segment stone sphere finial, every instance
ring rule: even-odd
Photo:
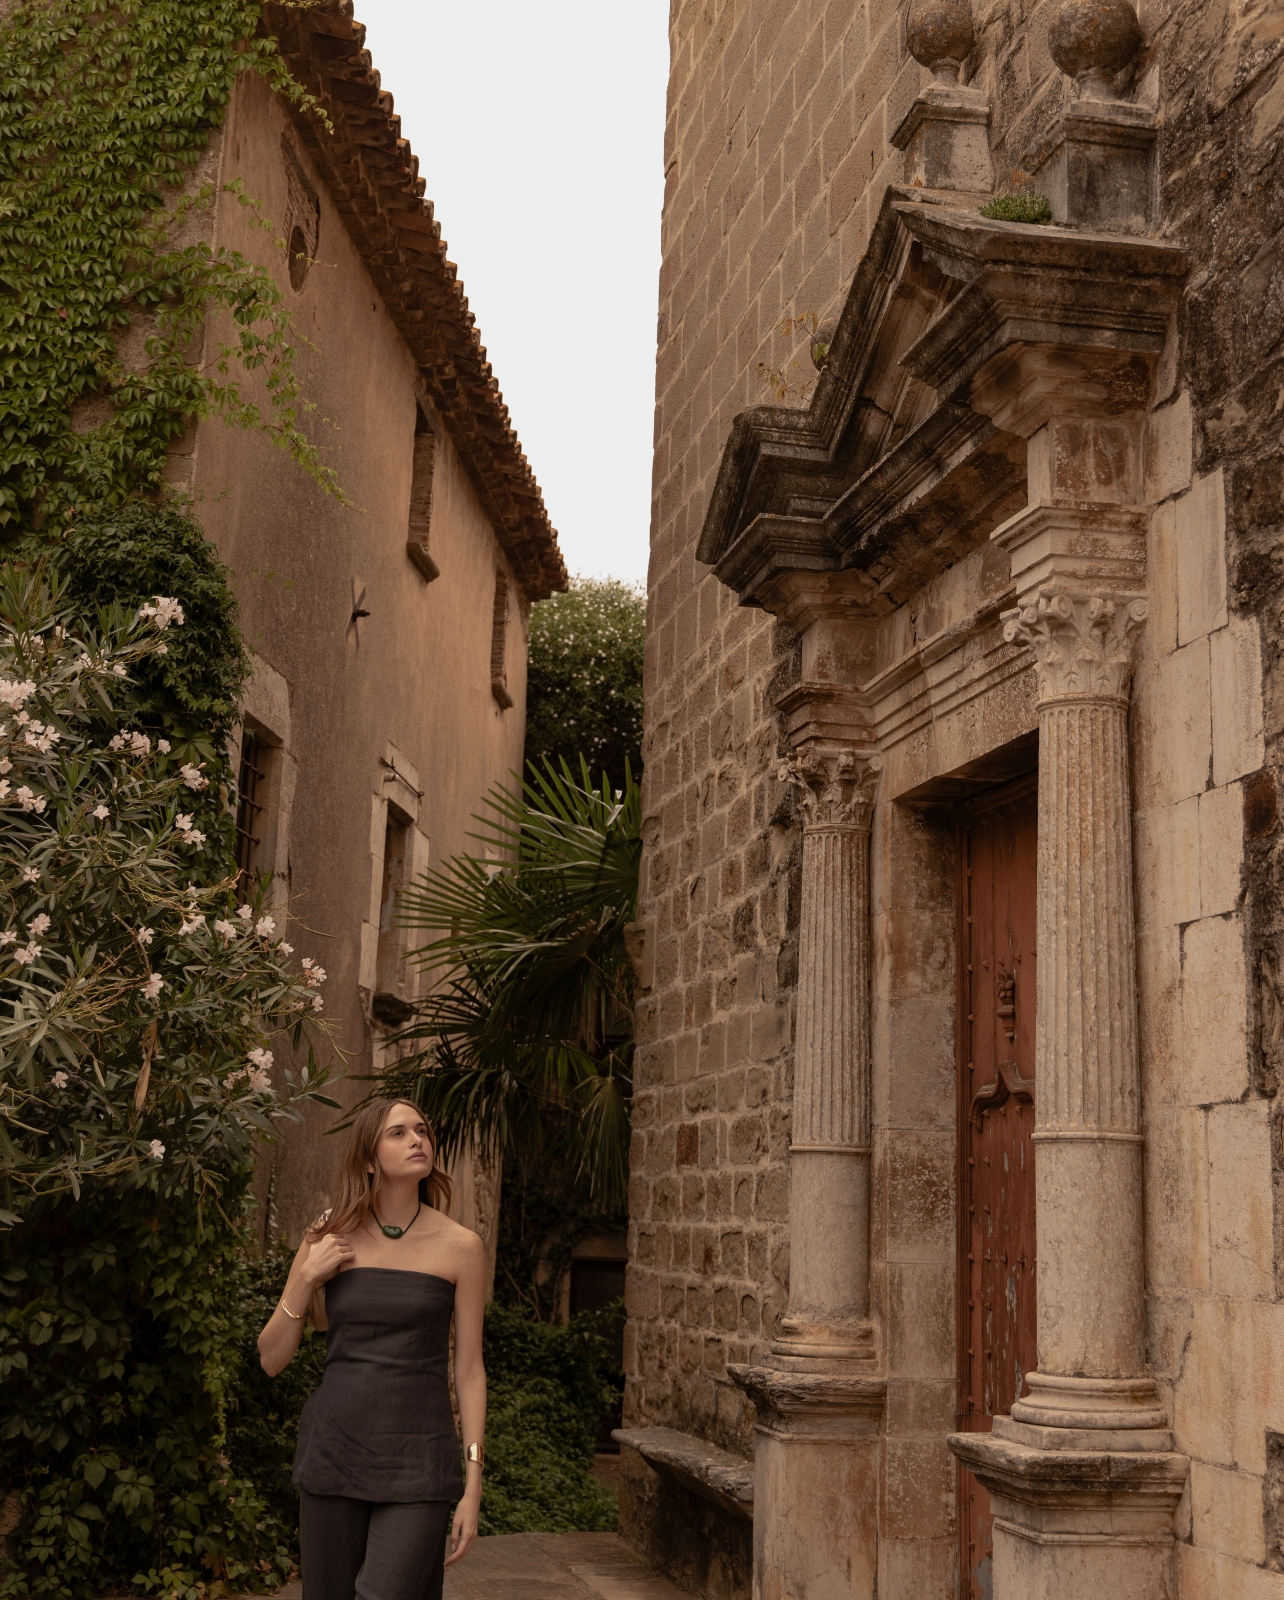
[[[918,0],[909,17],[906,40],[909,51],[920,64],[928,67],[939,82],[954,83],[958,82],[961,63],[971,51],[975,42],[975,34],[970,10],[964,0]]]
[[[1076,80],[1084,93],[1094,98],[1113,95],[1113,77],[1134,60],[1143,42],[1136,13],[1128,0],[1061,0],[1053,15],[1048,34],[1049,49],[1053,59],[1062,72]]]

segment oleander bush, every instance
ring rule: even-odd
[[[202,768],[135,724],[120,703],[185,623],[182,600],[162,595],[129,609],[106,597],[91,621],[78,614],[55,570],[10,562],[0,579],[0,1485],[18,1495],[18,1524],[9,1534],[4,1594],[80,1600],[98,1592],[140,1590],[192,1596],[273,1587],[290,1571],[294,1533],[226,1454],[226,1411],[245,1331],[252,1244],[248,1208],[255,1147],[302,1098],[325,1098],[311,1046],[324,974],[311,962],[296,968],[270,909],[238,898],[226,850],[197,825],[192,802],[210,783]],[[286,1036],[305,1066],[275,1067],[271,1047]]]

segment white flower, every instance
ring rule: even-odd
[[[266,1071],[270,1069],[274,1062],[273,1052],[261,1047],[248,1051],[248,1058],[256,1067]]]
[[[82,652],[76,659],[76,667],[82,671],[91,669],[93,664],[88,654]]]
[[[60,1089],[65,1089],[69,1080],[66,1072],[60,1070],[54,1073],[50,1081],[55,1088]]]
[[[320,1012],[323,1008],[323,998],[318,994],[312,995],[312,1009],[316,1012]]]
[[[184,831],[181,836],[184,843],[199,848],[205,843],[206,834],[200,830],[192,828]]]
[[[192,826],[192,815],[179,813],[175,818],[175,827],[180,831],[190,830]]]
[[[40,870],[33,866],[27,866],[22,869],[21,876],[21,881],[25,883],[36,882],[40,876]]]
[[[162,643],[156,647],[156,654],[159,655],[164,656],[168,654],[168,648],[166,644]]]
[[[92,815],[99,820],[103,820],[107,818],[109,814],[108,808],[105,804],[101,804],[93,810]]]
[[[18,802],[24,812],[44,813],[46,804],[45,796],[36,796],[28,786],[22,785],[14,793],[14,797]]]
[[[143,926],[138,929],[136,934],[136,938],[140,946],[147,947],[152,943],[154,935],[154,931],[151,927]]]
[[[180,769],[180,775],[185,785],[194,791],[198,791],[208,788],[209,781],[196,766],[188,763],[182,765]]]
[[[12,763],[8,758],[0,759],[0,773],[6,773],[12,769]],[[6,730],[0,730],[1,733]]]
[[[163,630],[169,627],[172,623],[182,625],[185,620],[182,606],[176,599],[159,596],[154,597],[156,605],[152,608],[144,608],[144,612],[151,611],[155,618],[157,628]]]
[[[44,913],[38,913],[28,924],[30,934],[36,938],[42,937],[52,923],[50,917]]]
[[[112,674],[122,678],[126,676],[126,669],[122,663],[114,663],[110,670]]]
[[[152,973],[142,987],[145,999],[156,1001],[164,985],[164,981],[159,974]]]
[[[18,937],[16,931],[10,930],[0,932],[0,947],[4,947],[9,945],[15,943]]]
[[[278,948],[281,954],[287,957],[294,953],[294,947],[282,939],[279,943]]]
[[[155,1139],[150,1142],[149,1148],[149,1152],[152,1158],[159,1161],[163,1160],[166,1152],[166,1146],[159,1139]]]
[[[15,720],[17,726],[22,727],[30,721],[30,717],[26,710],[19,712]]]
[[[276,926],[275,919],[269,915],[264,915],[255,925],[255,932],[258,936],[266,938],[275,932]]]
[[[253,909],[249,904],[244,904],[237,909],[237,916],[243,921],[247,921],[251,919],[253,915]]]
[[[159,753],[164,754],[170,753],[172,747],[170,741],[159,737],[156,742],[156,747]]]
[[[179,931],[180,935],[187,935],[196,931],[205,925],[205,917],[197,913],[188,920],[183,920]]]
[[[271,1089],[271,1080],[269,1072],[265,1069],[261,1069],[248,1072],[247,1077],[249,1086],[253,1091],[262,1092]]]
[[[0,701],[16,710],[21,708],[25,700],[35,693],[36,685],[32,680],[14,680],[0,677]]]
[[[143,733],[135,731],[128,735],[131,752],[138,756],[144,756],[150,753],[151,747],[151,739]]]
[[[0,779],[0,801],[7,799],[10,792],[10,782],[6,779]]]
[[[43,753],[48,753],[60,737],[59,733],[50,726],[31,720],[25,728],[23,743]]]
[[[327,977],[326,970],[310,958],[304,958],[302,964],[306,984],[310,987],[314,988],[325,982]]]
[[[214,931],[226,939],[230,939],[236,936],[238,930],[235,924],[225,919],[216,919],[213,924]]]
[[[32,940],[25,948],[15,951],[13,959],[21,965],[33,964],[41,953],[42,947]]]

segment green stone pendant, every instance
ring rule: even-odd
[[[405,1230],[399,1227],[385,1224],[381,1224],[381,1230],[385,1236],[391,1239],[396,1239],[401,1237]]]

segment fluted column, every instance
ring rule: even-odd
[[[1127,715],[1135,638],[1146,616],[1146,602],[1138,598],[1045,593],[1005,619],[1005,638],[1030,646],[1038,663],[1040,739],[1036,1049],[1036,1222],[1038,1241],[1038,1372],[1030,1376],[1031,1396],[1012,1407],[1015,1420],[1043,1426],[1144,1428],[1163,1424],[1145,1368],[1142,1177]]]
[[[781,1357],[849,1361],[873,1357],[873,1334],[869,1325],[870,1043],[869,835],[879,759],[851,748],[809,749],[782,766],[780,776],[796,788],[804,824],[791,1167],[790,1308],[772,1352]]]

